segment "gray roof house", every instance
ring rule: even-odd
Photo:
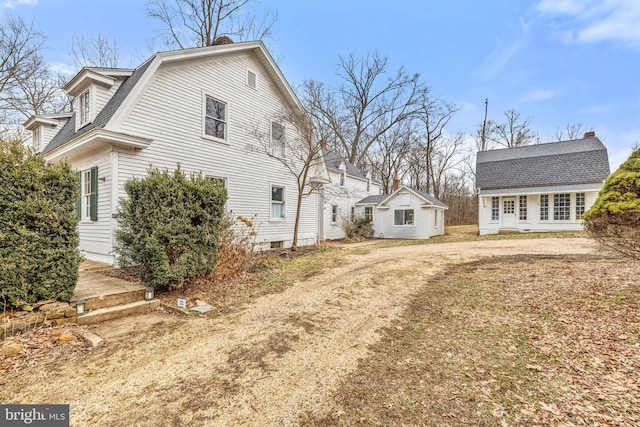
[[[581,230],[583,213],[594,203],[598,193],[610,172],[607,149],[593,132],[587,132],[582,139],[478,152],[476,164],[476,184],[479,196],[479,220],[480,234],[496,233],[502,231],[548,231]]]

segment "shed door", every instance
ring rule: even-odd
[[[503,209],[502,222],[502,226],[507,227],[515,227],[516,223],[515,204],[515,197],[511,198],[503,198]]]

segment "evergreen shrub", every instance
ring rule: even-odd
[[[173,172],[151,168],[146,177],[129,181],[124,185],[128,198],[121,200],[118,216],[119,229],[116,233],[117,251],[121,266],[136,265],[141,278],[149,285],[157,289],[171,289],[182,287],[186,281],[208,275],[215,267],[220,240],[220,226],[226,199],[226,191],[220,184],[199,174],[186,175],[178,168]]]
[[[61,301],[70,301],[77,281],[80,258],[78,246],[79,241],[77,228],[78,218],[76,211],[76,204],[79,197],[79,182],[77,174],[65,163],[50,166],[39,156],[33,154],[19,142],[0,142],[0,304],[28,310],[32,304],[40,300],[53,299]]]

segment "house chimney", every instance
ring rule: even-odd
[[[321,148],[324,150],[328,149],[327,148],[326,140],[324,139],[323,138],[320,142]]]
[[[393,191],[399,190],[398,189],[400,185],[400,180],[398,176],[396,175],[393,180]]]
[[[594,131],[590,131],[585,133],[584,134],[584,139],[589,138],[595,137],[596,135]]]

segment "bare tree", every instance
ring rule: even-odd
[[[98,67],[115,68],[120,65],[120,51],[117,43],[115,39],[110,39],[102,33],[98,33],[96,36],[90,37],[79,34],[73,34],[71,44],[69,55],[77,68],[88,67]]]
[[[367,155],[368,163],[371,165],[372,175],[381,182],[383,193],[387,194],[392,192],[393,186],[393,180],[395,176],[403,176],[408,154],[413,144],[413,140],[415,133],[411,122],[407,121],[395,126],[388,132],[380,137],[373,149]]]
[[[313,123],[306,112],[300,109],[282,111],[265,121],[271,124],[271,129],[265,129],[263,124],[254,125],[254,134],[259,144],[259,147],[249,147],[255,149],[280,163],[289,174],[295,178],[297,190],[296,210],[292,248],[295,252],[298,248],[298,234],[301,210],[303,199],[320,190],[322,184],[314,179],[319,170],[323,165],[322,146],[321,141],[317,139]]]
[[[499,145],[510,148],[533,144],[539,142],[539,137],[537,133],[530,128],[532,118],[528,117],[522,120],[520,113],[513,109],[509,109],[504,112],[505,122],[501,123],[497,123],[491,120],[487,122],[486,138],[491,141]]]
[[[12,101],[21,84],[29,80],[42,64],[40,53],[44,42],[44,37],[31,26],[26,24],[20,17],[8,16],[0,22],[0,112],[9,113],[12,108]]]
[[[146,15],[160,21],[164,27],[161,32],[166,46],[180,48],[212,46],[217,37],[225,35],[243,41],[252,39],[257,40],[267,39],[271,37],[271,29],[277,18],[277,14],[268,11],[261,15],[256,15],[250,7],[256,4],[257,0],[148,0],[146,4]]]
[[[303,102],[313,118],[317,128],[327,131],[328,141],[334,150],[344,156],[352,163],[360,167],[365,167],[368,150],[397,124],[413,117],[420,112],[423,99],[428,90],[420,81],[420,74],[409,74],[401,67],[394,73],[388,73],[388,59],[376,53],[370,53],[360,59],[351,53],[346,57],[340,57],[337,72],[341,84],[334,88],[312,80],[304,82],[301,89]]]
[[[584,132],[589,128],[583,124],[584,123],[579,122],[577,123],[567,123],[566,128],[557,127],[554,133],[551,138],[551,141],[559,141],[579,139],[583,136]]]

